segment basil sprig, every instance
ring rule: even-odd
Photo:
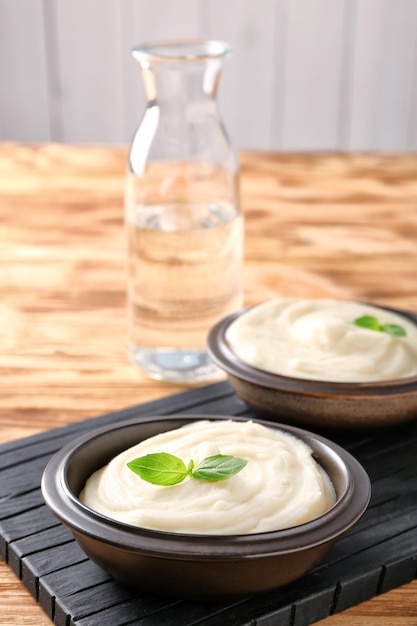
[[[247,460],[230,455],[225,455],[219,454],[207,457],[201,461],[195,469],[193,460],[190,460],[188,466],[177,456],[164,452],[145,455],[127,463],[128,468],[141,477],[142,479],[155,485],[166,486],[174,485],[180,483],[188,476],[199,481],[208,482],[217,482],[225,480],[241,471],[247,465]]]
[[[380,332],[384,332],[392,336],[406,336],[406,331],[401,325],[393,324],[381,324],[377,318],[373,316],[369,315],[364,315],[354,320],[354,324],[361,327]]]

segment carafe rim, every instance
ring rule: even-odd
[[[222,41],[213,39],[200,39],[165,39],[157,41],[147,42],[134,46],[131,51],[133,56],[139,61],[166,62],[180,61],[189,62],[223,58],[229,55],[232,51],[230,45]]]

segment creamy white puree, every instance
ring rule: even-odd
[[[310,448],[300,440],[282,431],[271,429],[250,421],[249,422],[224,421],[200,421],[150,438],[123,452],[89,478],[80,497],[81,501],[92,509],[117,520],[143,527],[172,532],[233,535],[271,531],[300,524],[321,515],[333,505],[335,498],[333,487],[327,475],[312,457]],[[202,482],[187,477],[184,482],[167,487],[148,484],[126,466],[129,461],[144,455],[157,452],[168,452],[182,458],[186,464],[192,457],[196,466],[203,458],[216,454],[229,454],[248,460],[247,466],[237,474],[223,481],[215,483]]]
[[[389,380],[417,376],[417,326],[404,317],[377,307],[351,301],[275,299],[255,307],[238,317],[227,329],[226,341],[239,358],[249,364],[265,371],[298,378],[345,382],[365,382]],[[352,321],[364,315],[375,316],[381,324],[400,324],[406,331],[406,336],[396,337],[386,333],[356,326]]]

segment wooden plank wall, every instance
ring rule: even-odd
[[[234,55],[226,64],[220,91],[220,104],[224,120],[237,148],[292,150],[417,150],[417,0],[0,0],[0,140],[78,142],[121,144],[129,141],[142,114],[145,102],[139,70],[130,55],[130,48],[141,41],[169,37],[208,37],[224,39],[233,45]]]

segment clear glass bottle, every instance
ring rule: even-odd
[[[198,40],[194,41],[173,41],[143,45],[132,49],[133,57],[139,62],[148,101],[144,117],[135,134],[130,148],[125,199],[125,218],[128,241],[128,288],[129,348],[132,359],[149,377],[161,380],[191,383],[219,378],[221,373],[210,360],[205,350],[207,333],[216,321],[242,307],[243,220],[239,205],[238,162],[219,116],[216,97],[223,60],[231,50],[222,42]]]

